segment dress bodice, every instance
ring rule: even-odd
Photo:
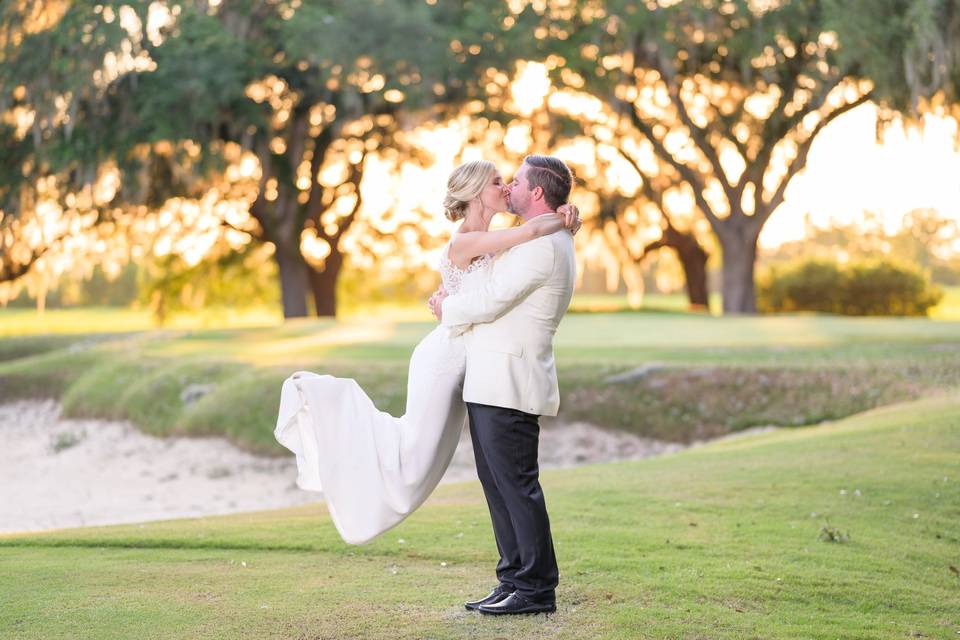
[[[439,270],[442,280],[442,284],[448,295],[454,295],[459,291],[462,285],[463,278],[467,275],[485,267],[489,264],[492,258],[489,254],[482,255],[474,259],[465,269],[461,269],[450,261],[448,254],[452,239],[443,250],[439,265]]]

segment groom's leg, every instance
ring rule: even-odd
[[[508,511],[520,558],[520,566],[513,575],[513,583],[519,593],[537,602],[553,602],[558,581],[558,571],[545,501],[539,481],[538,453],[539,431],[538,416],[507,408],[473,404],[471,408],[471,420],[477,418],[476,436],[493,480]]]
[[[474,403],[467,403],[471,438],[473,446],[477,471],[487,502],[492,521],[495,538],[500,558],[496,568],[496,573],[501,585],[512,591],[515,587],[512,579],[521,566],[519,551],[508,509],[492,475],[478,433],[496,427],[486,423],[484,415],[474,415]]]

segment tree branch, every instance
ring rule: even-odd
[[[221,226],[243,233],[247,234],[258,240],[264,240],[262,225],[259,230],[253,229],[244,229],[237,226],[225,219],[221,219]]]
[[[668,246],[664,235],[662,235],[660,239],[644,246],[640,256],[635,260],[638,262],[642,261],[648,254],[657,251],[662,248]]]
[[[21,263],[14,263],[4,260],[0,260],[0,282],[12,282],[29,272],[32,267],[49,249],[48,247],[40,251],[32,251],[28,261]]]
[[[673,167],[688,184],[692,187],[697,204],[713,228],[717,228],[723,224],[722,220],[716,216],[703,195],[705,187],[701,177],[691,168],[678,160],[666,149],[661,141],[654,135],[652,127],[644,121],[637,111],[636,107],[631,104],[628,110],[633,125],[651,142],[657,155]]]
[[[745,101],[740,100],[734,112],[728,115],[724,115],[718,108],[714,106],[717,119],[722,122],[725,130],[731,133],[728,139],[736,148],[743,159],[745,164],[749,164],[749,147],[740,141],[733,132],[733,128],[738,124],[742,122],[743,115],[745,112]],[[739,181],[734,187],[737,191],[738,197],[742,189]],[[742,182],[742,174],[740,179]]]
[[[266,199],[263,192],[262,186],[255,201],[250,207],[249,211],[252,217],[257,220],[263,230],[265,239],[274,240],[273,228],[267,224],[271,221],[268,202]]]
[[[12,282],[27,274],[36,262],[64,240],[72,235],[71,231],[67,230],[49,242],[45,242],[41,248],[35,249],[31,249],[29,259],[24,262],[15,262],[8,260],[6,255],[0,250],[0,282]],[[106,221],[102,209],[99,209],[97,219],[93,224],[94,227]]]
[[[302,160],[307,139],[308,139],[307,133],[309,128],[309,107],[305,108],[302,102],[295,107],[291,116],[290,130],[286,137],[290,140],[287,151],[285,155],[291,171],[291,174],[295,174],[297,168]]]
[[[659,208],[663,209],[663,195],[661,191],[655,191],[652,187],[649,176],[641,169],[638,162],[629,154],[624,151],[621,144],[614,147],[621,158],[628,162],[635,171],[641,177],[641,188],[647,198],[656,204]]]
[[[338,231],[332,239],[332,242],[338,242],[343,233],[347,230],[354,221],[356,216],[362,205],[362,197],[360,188],[360,184],[362,180],[364,164],[367,154],[365,149],[359,162],[352,167],[351,172],[351,177],[347,180],[353,184],[356,195],[356,199],[354,205],[348,215],[342,218],[338,227]]]
[[[825,89],[813,98],[806,108],[797,110],[791,117],[784,119],[776,118],[778,126],[768,128],[764,127],[761,149],[755,161],[748,166],[740,180],[744,187],[746,183],[754,184],[756,194],[762,192],[762,179],[768,170],[774,148],[779,141],[802,122],[806,116],[821,109],[829,95],[841,83],[843,75],[833,78],[833,82],[825,83]],[[774,112],[779,114],[783,107],[778,104],[778,110]]]
[[[697,147],[706,158],[731,204],[735,201],[736,194],[723,169],[717,151],[708,139],[709,131],[694,123],[682,98],[675,74],[667,62],[663,60],[662,54],[658,50],[658,54],[655,58],[657,70],[664,79],[667,91],[682,123],[690,131],[691,137]]]
[[[644,173],[635,159],[623,150],[622,145],[617,145],[615,148],[619,155],[631,165],[641,178],[641,189],[647,198],[656,205],[663,219],[666,223],[668,230],[677,231],[669,214],[667,214],[663,198],[663,189],[655,189],[650,178]]]
[[[328,123],[314,139],[313,155],[311,161],[311,189],[309,198],[305,209],[307,218],[319,221],[319,217],[322,212],[323,193],[325,188],[317,182],[317,176],[326,158],[326,154],[336,137],[333,123]]]

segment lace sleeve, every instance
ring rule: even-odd
[[[449,258],[449,250],[452,240],[444,247],[439,264],[439,270],[441,277],[443,286],[449,295],[453,295],[459,292],[461,288],[463,277],[466,275],[483,268],[492,261],[492,256],[487,254],[477,257],[468,265],[466,269],[461,269],[454,264]]]
[[[462,272],[449,260],[449,251],[450,243],[448,243],[442,252],[439,265],[439,270],[443,288],[451,295],[455,293],[459,290],[462,278]]]

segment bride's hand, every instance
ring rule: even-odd
[[[575,205],[570,203],[566,203],[557,208],[557,213],[563,221],[564,228],[568,230],[575,235],[580,228],[582,223],[579,217],[579,208]]]
[[[442,284],[430,297],[428,301],[428,305],[431,311],[437,319],[438,321],[441,320],[443,299],[447,298],[447,293]]]
[[[522,227],[527,230],[531,234],[529,239],[537,238],[552,234],[564,228],[563,218],[556,213],[544,213],[524,223]]]
[[[540,237],[554,233],[563,229],[568,229],[573,235],[579,230],[581,223],[579,216],[579,210],[575,205],[567,203],[560,206],[556,213],[546,213],[536,217],[524,224],[532,233],[532,238]]]

